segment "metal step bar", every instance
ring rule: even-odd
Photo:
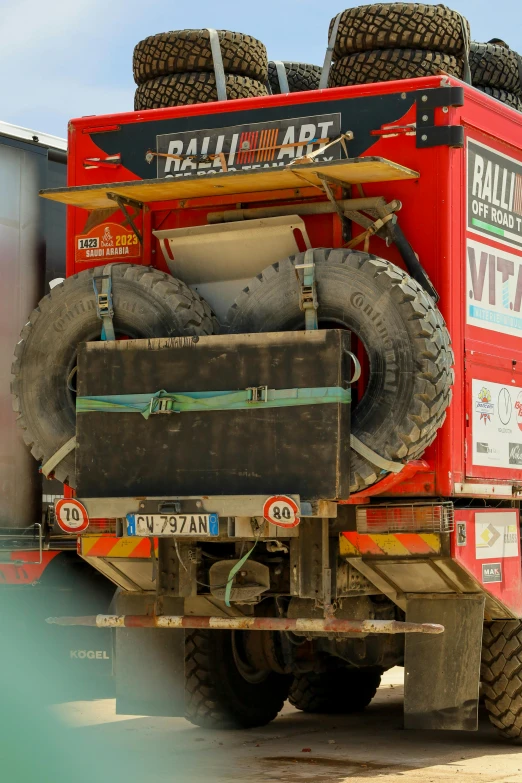
[[[46,623],[64,626],[79,625],[103,628],[132,628],[197,629],[201,628],[227,630],[257,630],[302,632],[300,633],[324,632],[334,634],[390,634],[407,633],[440,634],[444,632],[444,626],[438,624],[405,622],[390,620],[352,620],[329,618],[322,619],[300,618],[236,617],[133,615],[98,615],[78,617],[48,617]]]

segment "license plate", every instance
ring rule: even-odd
[[[219,522],[218,515],[214,513],[208,514],[148,514],[127,514],[127,536],[134,536],[155,537],[162,536],[181,536],[204,537],[219,536]]]

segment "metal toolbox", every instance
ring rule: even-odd
[[[221,495],[242,494],[297,494],[308,500],[344,498],[349,494],[350,414],[350,332],[340,330],[172,338],[85,343],[79,349],[77,437],[77,492],[80,497]],[[128,408],[92,410],[80,407],[87,397],[115,398],[128,403],[136,395],[146,402],[145,416]],[[179,412],[173,412],[176,406],[167,404],[173,394],[200,397]],[[244,398],[239,407],[219,408],[222,393],[235,393],[226,399]],[[209,401],[218,400],[218,409],[196,409]],[[168,396],[154,397],[159,390],[166,390]]]

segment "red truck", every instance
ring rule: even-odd
[[[119,587],[113,615],[53,618],[54,623],[114,627],[118,711],[142,714],[183,714],[198,725],[260,726],[276,716],[287,696],[299,709],[321,712],[354,711],[368,705],[386,668],[405,665],[405,727],[476,729],[480,680],[491,720],[508,739],[522,738],[522,697],[520,692],[522,591],[519,516],[522,464],[522,115],[455,78],[440,76],[72,120],[69,129],[68,187],[42,191],[44,197],[67,205],[67,279],[44,298],[23,329],[15,363],[13,389],[22,427],[44,472],[65,483],[65,498],[55,505],[56,525],[77,539],[78,553]]]

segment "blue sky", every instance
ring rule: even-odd
[[[294,60],[323,64],[329,20],[345,6],[342,0],[264,0],[255,3],[235,2],[228,0],[194,0],[190,2],[148,2],[132,0],[0,0],[2,44],[0,50],[1,120],[60,136],[66,136],[67,122],[72,117],[132,110],[134,86],[131,69],[132,50],[136,42],[148,35],[173,29],[208,27],[223,28],[250,34],[264,42],[272,59]],[[451,6],[469,18],[473,40],[484,41],[492,37],[502,38],[522,53],[522,24],[519,0],[453,0]]]

